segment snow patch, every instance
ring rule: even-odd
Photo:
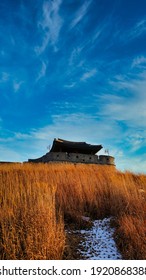
[[[83,249],[79,249],[79,251],[84,258],[84,259],[97,260],[113,260],[122,259],[122,257],[120,253],[119,253],[117,249],[116,244],[113,238],[114,230],[115,229],[110,227],[110,222],[112,218],[111,217],[109,218],[105,218],[102,220],[96,220],[93,222],[93,226],[91,229],[87,230],[81,230],[76,232],[78,232],[84,237],[84,241],[80,241],[80,247]]]

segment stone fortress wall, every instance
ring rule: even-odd
[[[30,159],[27,161],[32,162],[41,162],[45,163],[50,162],[64,162],[81,163],[86,163],[110,165],[115,165],[114,158],[114,157],[107,155],[97,155],[87,154],[75,153],[57,152],[48,152],[48,153],[40,158],[34,160]]]

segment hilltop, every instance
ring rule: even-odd
[[[145,223],[146,205],[145,207],[146,189],[146,175],[127,172],[121,172],[110,166],[104,166],[93,164],[88,165],[84,164],[56,163],[42,164],[35,164],[28,163],[24,164],[0,164],[1,207],[2,209],[0,216],[0,235],[2,241],[0,255],[0,259],[62,259],[71,257],[71,248],[72,240],[67,239],[66,229],[71,228],[76,228],[90,227],[91,225],[83,221],[82,217],[87,215],[91,219],[102,219],[106,217],[113,217],[112,222],[115,229],[115,241],[124,259],[146,259],[146,252],[145,237],[146,239]]]

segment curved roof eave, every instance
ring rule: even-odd
[[[94,145],[88,144],[85,142],[76,142],[64,140],[59,138],[60,139],[56,139],[56,137],[53,142],[52,148],[51,148],[50,152],[71,152],[89,154],[95,154],[100,150],[102,149],[102,145]]]

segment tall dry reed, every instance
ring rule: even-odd
[[[63,222],[60,217],[56,217],[55,198],[56,187],[48,182],[48,173],[42,168],[39,173],[33,166],[10,165],[8,166],[0,166],[0,181],[1,199],[0,226],[1,248],[1,259],[56,259],[60,259],[62,256],[65,241],[64,226]]]

